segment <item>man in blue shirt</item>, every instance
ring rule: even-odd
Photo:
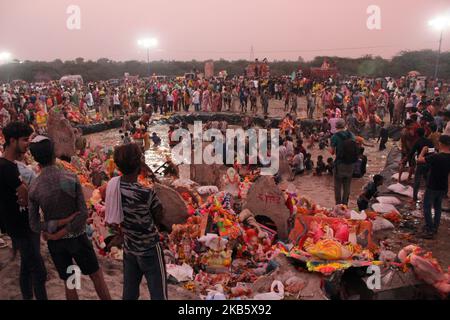
[[[332,155],[336,155],[334,171],[334,188],[336,205],[343,204],[348,206],[352,176],[353,178],[354,166],[358,156],[358,151],[354,135],[349,131],[345,129],[345,122],[343,119],[339,119],[336,124],[336,132],[331,139],[331,149],[330,151]]]

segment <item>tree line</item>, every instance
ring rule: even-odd
[[[127,73],[144,77],[152,74],[170,76],[180,76],[193,71],[204,72],[204,61],[152,61],[149,66],[147,62],[137,61],[114,61],[104,58],[94,61],[78,58],[70,61],[63,61],[59,59],[50,62],[38,61],[16,61],[0,66],[0,82],[5,82],[9,80],[23,80],[29,82],[39,82],[60,79],[63,75],[76,74],[82,75],[85,81],[95,81],[122,78]],[[433,77],[437,58],[437,52],[432,50],[423,50],[419,51],[404,51],[390,59],[385,59],[379,56],[368,55],[358,58],[349,58],[333,56],[317,56],[313,60],[305,62],[301,57],[296,61],[275,61],[269,62],[271,74],[275,76],[288,75],[300,69],[307,70],[312,67],[320,67],[325,59],[337,67],[341,75],[347,76],[352,75],[360,76],[379,77],[389,76],[398,77],[405,75],[410,71],[417,71],[426,76]],[[214,62],[215,74],[225,69],[229,75],[243,75],[246,67],[252,62],[245,60],[229,61],[222,59]],[[439,78],[450,80],[450,52],[441,53],[439,74]]]

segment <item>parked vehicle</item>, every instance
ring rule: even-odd
[[[63,76],[60,80],[60,85],[63,85],[75,83],[78,84],[83,85],[84,83],[83,79],[81,75],[65,75],[67,76]]]

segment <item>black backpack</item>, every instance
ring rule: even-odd
[[[340,147],[337,151],[337,159],[341,161],[345,164],[353,164],[357,162],[358,158],[358,146],[356,142],[352,139],[352,135],[350,132],[346,131],[347,132],[341,132],[337,133],[337,135],[342,141],[342,143]]]

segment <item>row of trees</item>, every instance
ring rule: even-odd
[[[300,68],[304,70],[314,67],[320,67],[325,59],[336,65],[342,75],[352,75],[378,77],[387,76],[399,77],[406,74],[410,71],[415,70],[427,76],[432,77],[434,73],[437,56],[437,52],[429,50],[402,52],[390,60],[377,56],[376,57],[369,55],[358,58],[346,58],[331,56],[318,56],[311,61],[305,62],[300,57],[298,61],[274,61],[269,63],[272,75],[288,75]],[[55,60],[51,62],[34,61],[14,62],[0,66],[0,82],[19,79],[30,82],[37,81],[45,81],[59,79],[64,75],[73,74],[81,74],[86,81],[96,81],[123,77],[124,73],[132,75],[149,76],[149,67],[146,62],[134,61],[117,62],[104,58],[94,61],[86,61],[82,58],[78,58],[72,61]],[[190,61],[151,61],[150,69],[152,74],[171,76],[178,76],[194,70],[203,71],[204,62],[194,60]],[[216,72],[226,70],[229,75],[242,75],[246,67],[250,62],[245,60],[229,61],[222,59],[214,62]],[[443,79],[450,79],[450,52],[441,53],[439,77]]]

